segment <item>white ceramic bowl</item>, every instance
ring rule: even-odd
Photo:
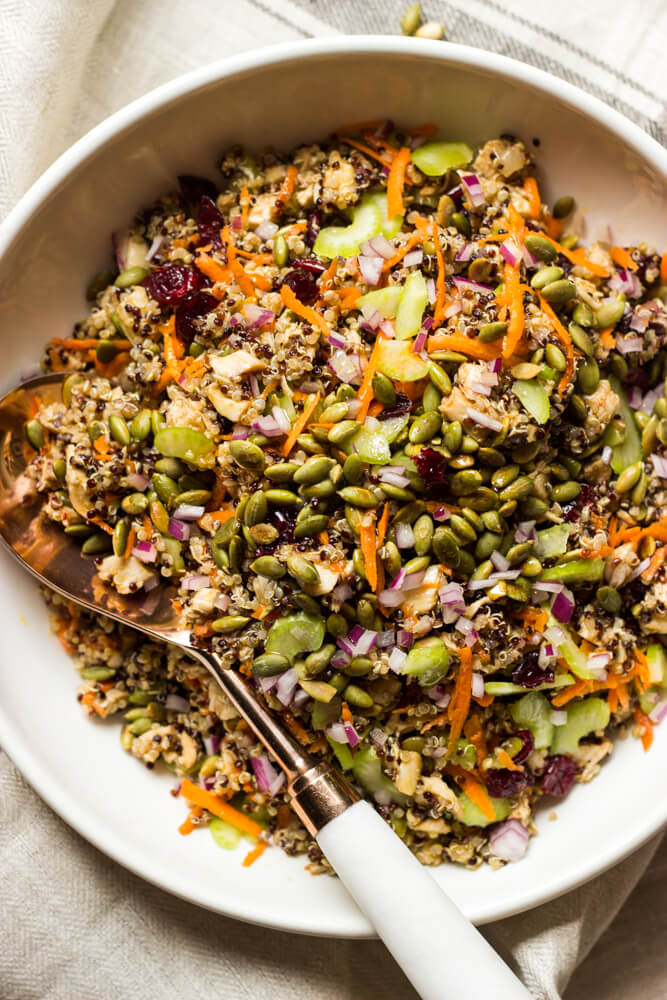
[[[354,37],[301,42],[255,52],[209,66],[154,91],[104,122],[63,155],[27,193],[0,232],[0,275],[3,358],[0,389],[8,388],[39,356],[43,344],[54,335],[64,336],[87,309],[83,293],[88,278],[109,260],[109,234],[184,172],[214,175],[219,154],[230,143],[288,148],[303,139],[317,139],[338,125],[389,116],[400,123],[438,122],[442,135],[475,143],[508,131],[522,137],[538,154],[546,199],[571,192],[589,220],[589,235],[611,222],[617,243],[643,238],[664,250],[667,245],[667,152],[616,112],[556,78],[496,55],[453,45],[392,37]],[[220,851],[205,832],[184,839],[176,832],[185,808],[168,793],[174,779],[149,773],[119,748],[117,723],[89,722],[75,702],[76,673],[50,632],[36,585],[6,555],[0,554],[3,619],[0,667],[0,741],[41,796],[86,838],[133,871],[177,894],[228,915],[275,927],[310,933],[353,937],[369,935],[370,927],[335,879],[309,877],[302,859],[289,859],[275,849],[249,870],[239,867],[242,854]],[[637,847],[667,820],[664,779],[667,763],[667,726],[662,726],[648,755],[633,739],[621,743],[592,785],[578,786],[557,809],[557,823],[540,814],[540,831],[525,860],[494,873],[488,867],[472,873],[450,865],[434,874],[470,918],[482,923],[535,905],[590,878]]]

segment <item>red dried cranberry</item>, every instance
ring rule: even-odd
[[[551,683],[554,678],[554,671],[552,667],[541,668],[538,663],[539,655],[539,650],[531,650],[525,654],[521,661],[514,669],[512,673],[512,682],[526,688],[534,688],[543,683]]]
[[[444,485],[446,473],[447,465],[446,459],[443,455],[431,448],[426,447],[421,449],[415,460],[419,475],[424,483],[424,486],[427,491],[432,491]]]
[[[305,241],[309,248],[313,246],[321,228],[322,222],[322,215],[320,211],[316,209],[311,211],[307,217],[307,225],[305,237]]]
[[[377,415],[380,421],[389,419],[409,412],[412,408],[412,403],[405,393],[397,392],[395,402],[390,406],[388,406]]]
[[[514,736],[522,741],[522,747],[519,751],[513,758],[516,764],[520,764],[524,762],[531,753],[534,747],[534,737],[530,730],[521,730],[514,734]]]
[[[201,200],[197,221],[198,230],[203,244],[218,247],[222,245],[220,232],[224,224],[224,219],[222,215],[219,211],[213,199],[206,195],[204,195]]]
[[[298,259],[294,261],[293,268],[301,269],[311,274],[319,277],[322,274],[327,270],[327,266],[315,258],[308,258],[306,259]]]
[[[571,522],[578,520],[582,508],[589,506],[595,501],[595,491],[589,486],[584,484],[581,489],[580,493],[575,500],[568,504],[564,504],[562,508],[565,522]]]
[[[311,304],[317,300],[319,293],[319,289],[316,281],[314,277],[306,271],[302,270],[292,270],[285,277],[282,284],[288,286],[294,293],[299,301],[306,304]]]
[[[574,781],[577,768],[571,759],[563,755],[555,755],[549,758],[547,767],[541,779],[541,788],[543,792],[561,798],[567,795]]]
[[[286,508],[270,507],[269,511],[265,519],[266,523],[270,524],[278,530],[279,536],[274,542],[265,544],[256,550],[256,554],[259,556],[272,553],[278,545],[289,544],[294,543],[294,530],[296,519],[296,515]]]
[[[197,332],[195,321],[208,314],[218,305],[218,301],[211,295],[203,291],[197,293],[192,297],[181,303],[176,312],[175,325],[177,336],[189,348]]]
[[[214,183],[207,178],[194,175],[179,175],[178,180],[182,196],[186,204],[188,210],[193,216],[199,207],[202,199],[205,195],[210,199],[215,200],[218,192]]]
[[[143,283],[150,295],[160,303],[166,305],[175,305],[196,292],[201,286],[201,277],[199,271],[183,265],[171,264],[155,268],[151,271]]]
[[[532,774],[528,771],[517,771],[504,768],[500,769],[492,769],[486,772],[484,779],[489,795],[495,798],[510,798],[519,794],[532,783]]]

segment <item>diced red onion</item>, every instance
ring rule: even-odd
[[[639,333],[644,333],[648,326],[649,320],[649,315],[644,312],[635,311],[632,319],[630,323],[630,329]]]
[[[568,623],[571,619],[575,606],[574,596],[568,588],[564,587],[562,591],[555,595],[551,607],[552,615],[559,621],[563,623]]]
[[[139,541],[131,550],[132,554],[143,563],[151,563],[155,561],[157,556],[157,551],[155,547],[151,542],[145,541]]]
[[[659,725],[667,715],[667,700],[663,700],[657,704],[655,708],[649,713],[649,720],[655,725]]]
[[[170,535],[180,541],[184,541],[188,540],[190,533],[190,524],[173,517],[169,519],[168,526],[168,531]]]
[[[160,601],[160,595],[161,591],[157,589],[153,589],[152,593],[147,593],[140,605],[140,610],[144,615],[149,616],[154,613]],[[144,584],[143,591],[147,590],[146,584]]]
[[[461,176],[461,182],[467,193],[471,203],[475,207],[485,204],[485,197],[481,183],[478,177],[473,174],[465,174]]]
[[[508,570],[495,572],[490,575],[488,579],[494,582],[501,580],[516,580],[520,574],[520,569],[510,569]]]
[[[338,650],[332,658],[331,662],[331,666],[336,669],[346,666],[350,661],[351,657],[346,653],[342,650]]]
[[[229,326],[234,327],[238,326],[238,325],[243,323],[243,316],[239,313],[234,313],[229,319]]]
[[[515,531],[514,538],[517,543],[522,543],[535,538],[535,521],[527,521],[525,522],[520,522],[516,530]]]
[[[395,634],[394,630],[386,630],[378,634],[377,643],[377,649],[385,649],[394,646],[395,642]]]
[[[190,704],[186,699],[175,693],[170,693],[165,700],[165,706],[167,710],[174,711],[182,713],[186,713],[190,711]]]
[[[466,414],[472,421],[497,433],[501,431],[503,426],[501,422],[488,416],[475,408],[469,406],[466,409]]]
[[[273,797],[278,793],[286,782],[286,776],[284,772],[279,771],[274,781],[272,781],[266,793]],[[300,690],[294,700],[295,705],[297,702],[298,694],[304,694],[306,693]]]
[[[256,227],[255,232],[259,239],[265,242],[272,238],[277,233],[279,228],[277,224],[267,220],[264,220]]]
[[[332,740],[337,743],[346,744],[348,743],[348,736],[345,725],[340,722],[335,722],[325,729],[325,734]]]
[[[542,266],[542,262],[535,257],[525,246],[522,242],[520,245],[521,254],[524,262],[527,268],[536,268]]]
[[[439,523],[444,522],[450,519],[451,515],[449,510],[444,506],[439,506],[432,514],[433,519]]]
[[[642,293],[642,286],[636,274],[623,268],[619,268],[616,274],[611,277],[608,282],[609,288],[613,291],[619,293],[624,293],[633,298],[639,298]]]
[[[224,593],[220,593],[216,598],[214,603],[216,608],[225,612],[229,607],[231,603],[231,599],[229,595]]]
[[[353,726],[349,723],[345,723],[344,728],[347,735],[348,742],[351,748],[353,749],[358,746],[360,741],[357,733]]]
[[[207,737],[203,737],[203,743],[205,751],[208,756],[216,755],[220,749],[220,739],[215,736],[209,736]]]
[[[403,602],[404,597],[399,589],[388,588],[381,591],[378,595],[378,600],[381,605],[388,608],[391,607],[397,607]]]
[[[534,589],[537,589],[552,593],[560,593],[564,588],[564,584],[559,582],[545,581],[536,581],[534,585]]]
[[[275,320],[275,314],[270,310],[262,308],[253,303],[246,303],[243,307],[242,311],[245,318],[248,322],[247,329],[250,331],[271,323]]]
[[[394,256],[395,248],[391,242],[382,235],[376,235],[369,240],[368,243],[374,252],[384,259],[389,259]]]
[[[148,478],[139,473],[129,473],[126,478],[129,485],[139,492],[144,492],[149,485],[150,481]]]
[[[351,657],[362,655],[366,655],[375,645],[377,641],[378,633],[372,630],[366,629],[359,625],[354,625],[347,637],[340,637],[337,641],[337,645],[346,653]]]
[[[259,790],[264,793],[268,792],[273,783],[278,779],[279,773],[273,766],[266,755],[262,754],[256,757],[250,757],[250,763],[254,772]]]
[[[403,264],[407,267],[419,265],[422,263],[423,257],[423,251],[420,247],[406,254],[403,260]]]
[[[432,306],[435,302],[437,297],[437,293],[435,281],[432,277],[426,280],[426,286],[428,301]]]
[[[484,676],[480,673],[474,672],[472,675],[471,693],[474,698],[482,698],[484,695]]]
[[[285,707],[289,706],[293,698],[298,682],[298,675],[295,668],[290,668],[279,676],[276,686],[276,695],[278,699]]]
[[[449,306],[447,308],[444,312],[443,315],[445,319],[451,318],[459,314],[462,310],[463,306],[461,301],[457,300]]]
[[[588,668],[593,671],[602,670],[607,667],[612,657],[611,651],[603,651],[597,652],[588,656],[587,663]]]
[[[485,385],[479,382],[470,382],[470,389],[474,392],[481,395],[488,397],[491,395],[491,387]]]
[[[651,561],[649,557],[643,559],[630,575],[629,580],[631,581],[635,579],[643,573],[649,566]]]
[[[641,351],[644,343],[642,338],[637,336],[633,337],[617,337],[615,346],[617,351],[621,354],[624,355],[632,352]]]
[[[144,581],[143,588],[144,592],[148,593],[158,587],[160,581],[158,576],[152,575]]]
[[[641,405],[643,397],[642,391],[638,385],[632,385],[627,392],[627,401],[629,406],[633,409],[638,409]]]
[[[154,257],[157,253],[164,240],[164,236],[158,234],[153,240],[146,254],[146,261],[150,262]]]
[[[567,723],[567,710],[551,710],[551,721],[554,726],[561,726]]]
[[[489,370],[494,373],[498,373],[501,367],[502,363],[502,359],[499,357],[491,360],[487,363]]]
[[[291,428],[291,424],[289,416],[283,408],[276,405],[272,409],[271,414],[278,426],[284,434],[289,434]]]
[[[462,247],[457,253],[454,258],[456,262],[466,262],[470,260],[473,254],[474,250],[473,245],[469,243],[465,243]]]
[[[406,653],[397,647],[395,647],[392,651],[389,657],[388,664],[389,668],[395,673],[400,673],[407,657]]]
[[[377,286],[381,276],[383,267],[383,258],[379,256],[375,257],[368,257],[361,254],[358,258],[359,269],[363,278],[367,284],[373,287]]]
[[[335,350],[332,354],[327,364],[341,382],[348,384],[356,382],[361,382],[362,376],[361,363],[358,355],[354,354],[348,355],[342,350]]]
[[[609,465],[611,461],[613,453],[611,447],[607,445],[602,450],[601,455],[601,459],[604,464]]]
[[[543,668],[550,665],[552,661],[556,658],[556,652],[553,645],[547,642],[541,645],[538,658],[538,665]]]
[[[383,748],[389,736],[381,729],[376,727],[369,732],[369,740],[379,749]]]
[[[273,675],[275,676],[254,678],[255,682],[261,691],[265,693],[274,689],[277,685],[279,677],[278,675]]]
[[[474,626],[472,622],[468,619],[462,616],[456,620],[455,628],[463,634],[468,634],[469,632],[474,630]]]
[[[345,348],[346,344],[345,338],[341,336],[337,333],[332,331],[329,336],[329,342],[330,346],[336,349]]]
[[[335,601],[341,603],[346,602],[351,596],[352,598],[354,592],[351,586],[345,582],[337,584],[332,592],[332,596]]]
[[[465,606],[465,602],[462,588],[460,584],[456,582],[450,582],[441,587],[439,593],[439,597],[442,604],[450,606],[457,605]]]
[[[419,588],[423,581],[426,571],[421,571],[406,575],[403,584],[403,589],[407,591]]]
[[[233,429],[232,440],[243,440],[248,438],[251,432],[251,428],[247,426],[239,424],[236,424]]]
[[[446,708],[451,700],[451,694],[446,690],[442,684],[437,684],[424,690],[427,696],[432,699],[439,708]]]
[[[510,266],[515,267],[521,262],[522,258],[521,249],[517,241],[514,237],[510,237],[499,245],[500,253]]]
[[[242,217],[239,215],[231,215],[230,218],[230,223],[232,230],[236,231],[240,231],[242,228]]]
[[[667,478],[667,458],[652,453],[650,457],[653,464],[655,473],[661,478]]]
[[[648,391],[643,398],[641,405],[641,411],[650,416],[652,414],[655,404],[663,395],[663,388],[661,384]]]
[[[197,591],[210,586],[210,580],[208,576],[201,574],[191,574],[184,577],[181,581],[181,589],[188,591]]]
[[[529,833],[517,819],[511,819],[505,821],[494,828],[489,838],[489,845],[493,853],[503,860],[511,862],[518,862],[525,856],[529,839]]]
[[[205,507],[202,505],[180,504],[174,511],[173,518],[186,522],[196,521],[204,515],[205,511]]]
[[[413,627],[413,634],[417,636],[422,636],[428,634],[433,628],[434,623],[432,618],[429,615],[419,616],[416,623]]]
[[[470,591],[474,591],[492,588],[498,581],[497,577],[493,578],[490,577],[485,579],[474,579],[469,580],[465,588]]]
[[[421,329],[413,343],[412,348],[413,353],[418,354],[422,351],[427,338],[427,331]]]
[[[404,630],[399,630],[397,634],[397,644],[402,649],[409,649],[413,645],[414,639],[413,635],[410,631]]]
[[[395,332],[393,322],[390,320],[386,319],[379,325],[379,329],[389,338],[393,338]]]
[[[275,418],[271,415],[256,417],[251,424],[252,429],[268,438],[284,436],[285,433],[278,424]]]
[[[261,394],[259,383],[256,375],[250,374],[249,380],[251,391],[254,397],[258,398]]]
[[[454,276],[452,280],[458,289],[462,291],[468,290],[474,292],[486,295],[493,294],[493,289],[489,286],[458,276]]]
[[[510,563],[505,556],[501,554],[497,549],[496,551],[492,552],[490,558],[495,568],[499,571],[504,571],[510,569]]]

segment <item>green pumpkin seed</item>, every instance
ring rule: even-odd
[[[548,504],[540,498],[536,497],[528,497],[522,502],[521,506],[522,516],[530,520],[542,520],[548,509]]]
[[[281,579],[287,572],[285,568],[277,558],[268,555],[262,556],[254,560],[250,565],[250,569],[257,574],[272,579]]]
[[[667,445],[667,419],[663,418],[659,420],[656,430],[656,435],[661,444]]]
[[[348,404],[345,402],[336,402],[325,409],[321,414],[319,418],[320,422],[330,422],[337,423],[347,416],[348,412]]]
[[[88,434],[90,442],[93,444],[100,438],[104,437],[105,431],[105,427],[98,421],[94,421],[87,427]]]
[[[400,25],[402,34],[409,36],[413,35],[420,25],[422,16],[420,3],[412,3],[405,11],[401,18]]]
[[[277,675],[285,672],[291,666],[288,658],[277,653],[264,653],[253,660],[251,670],[254,676],[263,677],[268,677]]]
[[[505,458],[502,452],[494,448],[488,447],[480,447],[477,453],[479,461],[482,466],[494,468],[502,467],[505,463]]]
[[[116,287],[123,288],[131,287],[133,285],[139,284],[144,281],[148,274],[148,270],[143,267],[136,266],[125,270],[119,274],[114,283]]]
[[[180,493],[175,497],[174,506],[186,505],[201,506],[206,504],[210,500],[212,495],[211,491],[203,489],[188,489]],[[181,484],[179,480],[179,489]]]
[[[135,720],[128,726],[130,733],[135,736],[140,736],[153,727],[153,720],[146,717]]]
[[[418,556],[405,563],[404,567],[406,574],[419,573],[428,568],[430,561],[429,557],[425,555],[426,556]]]
[[[393,406],[396,401],[396,393],[393,384],[389,378],[383,374],[378,372],[373,376],[372,385],[374,394],[377,400],[385,406]]]
[[[572,314],[572,321],[582,327],[591,327],[594,323],[594,314],[591,308],[587,303],[579,302],[575,307]]]
[[[101,682],[108,680],[115,676],[116,672],[114,668],[99,666],[91,666],[89,667],[85,667],[80,670],[80,676],[85,680]]]
[[[413,527],[414,539],[414,548],[417,556],[425,556],[430,550],[434,533],[434,524],[430,514],[423,514],[418,518]]]
[[[301,592],[296,592],[291,595],[291,599],[292,603],[302,610],[312,615],[319,615],[321,610],[320,606],[315,599]]]
[[[363,554],[360,548],[355,548],[353,552],[353,567],[355,572],[362,580],[366,580],[365,566]]]
[[[244,627],[251,621],[251,617],[240,615],[228,615],[217,619],[211,623],[211,628],[215,633],[222,634],[227,634],[238,630]]]
[[[345,618],[341,614],[333,613],[328,616],[326,624],[327,632],[335,638],[341,638],[347,635],[349,631],[349,627]]]
[[[149,507],[149,512],[151,520],[153,524],[160,534],[167,534],[169,529],[169,515],[164,505],[156,498],[151,501]]]
[[[216,544],[224,546],[228,546],[234,536],[238,533],[239,527],[239,521],[236,515],[223,523],[217,531],[213,539]]]
[[[64,483],[66,478],[66,462],[62,459],[56,459],[53,463],[52,468],[54,474],[60,483]]]
[[[495,470],[491,477],[490,481],[493,488],[497,490],[502,490],[516,479],[520,472],[520,466],[516,464],[511,464]]]
[[[263,470],[265,462],[264,455],[260,447],[246,440],[239,439],[230,441],[229,447],[231,455],[238,465],[250,471],[259,472]]]
[[[336,646],[330,643],[324,645],[318,650],[309,654],[303,662],[302,671],[306,680],[316,676],[324,670],[329,664],[336,651]]]
[[[96,360],[102,364],[108,363],[114,360],[118,353],[118,349],[113,340],[104,339],[99,341],[95,348]]]
[[[130,431],[124,418],[120,415],[116,414],[112,414],[109,418],[109,428],[112,439],[123,446],[129,446],[131,439]]]
[[[481,342],[486,343],[493,342],[505,336],[508,326],[506,322],[495,321],[484,325],[479,329],[478,338]]]
[[[185,472],[186,468],[182,462],[175,458],[162,458],[155,462],[155,471],[166,475],[170,477],[174,480],[178,480]]]
[[[474,469],[465,469],[455,473],[450,479],[449,485],[451,491],[454,496],[462,496],[472,492],[482,485],[483,480],[480,472]]]
[[[530,283],[532,288],[538,290],[542,289],[552,282],[562,279],[564,273],[563,269],[557,266],[547,266],[539,269],[532,278]]]
[[[460,563],[462,554],[459,542],[453,531],[443,526],[439,526],[434,533],[432,544],[432,549],[438,561],[449,567],[454,569],[458,567]]]
[[[294,481],[301,485],[312,485],[321,481],[327,477],[335,462],[331,458],[323,456],[312,456],[294,472],[293,477]]]
[[[532,552],[535,543],[533,539],[512,545],[505,554],[506,557],[512,567],[521,564]]]
[[[624,300],[619,299],[614,301],[605,303],[599,307],[595,315],[595,324],[598,329],[605,329],[609,327],[614,327],[620,320],[624,313],[626,304]]]
[[[62,387],[62,396],[64,404],[68,407],[71,405],[72,393],[75,386],[82,383],[84,381],[84,377],[79,373],[73,373],[65,378]]]
[[[290,554],[287,559],[287,567],[288,571],[301,587],[312,587],[317,585],[320,579],[319,573],[313,563],[298,554]]]
[[[130,433],[133,439],[137,441],[144,441],[150,435],[152,427],[151,420],[151,411],[147,409],[142,409],[132,421],[130,425]]]
[[[328,519],[327,515],[312,514],[314,515],[305,518],[297,524],[294,530],[294,536],[297,541],[309,537],[313,537],[326,530],[328,526]]]
[[[81,548],[81,552],[86,555],[95,555],[107,552],[111,549],[111,539],[108,534],[101,532],[97,532],[85,540]]]
[[[571,281],[567,279],[561,279],[551,282],[544,287],[542,291],[543,298],[549,303],[553,305],[563,305],[576,296],[577,292],[576,285]]]
[[[460,449],[463,437],[463,431],[462,424],[458,421],[453,421],[447,428],[443,437],[443,443],[449,452],[456,454]]]
[[[573,480],[567,482],[558,484],[552,487],[551,492],[551,497],[552,501],[557,502],[561,504],[570,502],[578,497],[581,491],[581,485]]]
[[[616,493],[621,494],[628,492],[638,483],[643,469],[643,464],[640,462],[636,462],[622,471],[615,484],[615,489]]]
[[[557,258],[558,252],[551,242],[543,236],[533,233],[529,233],[524,239],[524,244],[531,254],[543,262],[550,263]]]
[[[499,494],[500,501],[517,500],[521,500],[526,498],[532,492],[534,483],[532,478],[528,476],[520,476],[503,489]]]
[[[412,424],[409,431],[409,441],[414,444],[419,444],[427,442],[439,432],[441,428],[441,418],[439,413],[431,411],[424,413],[416,418]]]
[[[35,450],[39,451],[44,447],[45,439],[44,429],[41,423],[38,419],[32,419],[25,424],[25,434],[28,441]]]
[[[170,477],[161,473],[154,473],[151,480],[152,486],[156,494],[166,507],[170,507],[173,503],[175,497],[179,495],[180,491],[178,484]]]
[[[289,250],[287,242],[285,238],[282,234],[278,233],[273,237],[272,251],[274,263],[277,267],[282,268],[286,266],[289,256]]]
[[[442,397],[440,392],[432,382],[429,382],[425,387],[422,398],[422,405],[425,412],[434,412],[439,410]],[[440,418],[438,415],[438,429],[440,426]]]
[[[344,700],[355,707],[364,708],[369,708],[373,706],[373,699],[366,691],[354,684],[348,684],[343,693]]]
[[[113,553],[120,558],[124,555],[129,537],[129,521],[126,519],[120,519],[115,526],[112,538]]]
[[[428,372],[431,383],[439,390],[442,395],[449,395],[452,388],[451,380],[447,372],[440,366],[433,361],[428,362]]]
[[[191,428],[185,427],[164,427],[154,435],[154,446],[163,456],[178,458],[189,463],[196,464],[201,460],[206,458],[215,448],[214,442],[204,434]],[[248,445],[246,441],[231,441],[230,446],[241,444]]]
[[[272,544],[277,541],[279,535],[279,531],[274,525],[267,523],[261,523],[248,527],[244,525],[242,531],[245,536],[253,547],[268,545]]]
[[[363,463],[360,457],[355,454],[351,454],[346,458],[342,468],[343,476],[347,483],[354,485],[358,484],[361,480],[363,476]]]
[[[330,443],[337,444],[343,444],[349,441],[358,433],[361,428],[359,423],[354,420],[343,420],[328,431],[327,439]]]
[[[397,575],[401,568],[402,562],[402,557],[394,541],[388,540],[381,551],[381,559],[384,567],[389,576],[393,579]]]
[[[470,237],[472,230],[470,220],[461,212],[456,211],[451,214],[450,220],[451,224],[456,228],[458,232],[467,237]]]
[[[490,260],[480,257],[473,260],[468,267],[468,277],[473,281],[483,283],[489,282],[494,268]]]
[[[268,467],[264,470],[264,474],[270,481],[285,484],[291,482],[295,473],[302,467],[294,462],[284,462]]]
[[[370,490],[356,486],[348,486],[338,491],[338,494],[345,503],[364,509],[372,509],[376,507],[379,502],[376,496]]]
[[[559,347],[551,343],[547,343],[545,350],[545,357],[547,364],[558,372],[562,372],[566,370],[567,362],[564,354]]]
[[[309,454],[326,454],[326,450],[325,446],[314,438],[312,434],[301,434],[297,439],[298,446]]]
[[[65,534],[71,537],[83,539],[89,538],[95,531],[94,527],[85,523],[74,523],[67,526],[64,530]]]
[[[573,196],[563,196],[554,203],[552,214],[554,218],[559,219],[564,218],[572,213],[575,206],[575,202]]]
[[[261,522],[265,521],[268,511],[268,504],[266,495],[260,491],[252,495],[249,499],[244,512],[244,522],[246,526],[250,527]]]
[[[449,526],[455,537],[458,542],[463,545],[476,541],[477,535],[475,530],[464,518],[457,514],[452,514],[449,521]]]
[[[488,531],[493,533],[500,534],[505,530],[505,526],[501,518],[496,510],[491,510],[481,514],[481,519],[483,527]]]
[[[310,499],[325,499],[332,496],[336,491],[336,487],[330,479],[326,479],[321,482],[307,487],[302,485],[299,489],[300,496]]]
[[[385,496],[390,499],[405,503],[415,500],[415,494],[411,491],[402,487],[399,487],[393,484],[382,482],[380,486]]]
[[[409,503],[405,506],[398,510],[392,519],[392,524],[403,523],[413,524],[420,515],[426,511],[426,505],[424,501],[416,500]]]
[[[581,364],[577,372],[577,384],[580,390],[586,395],[592,394],[598,387],[600,380],[600,372],[597,362],[593,357]]]
[[[373,660],[366,656],[360,655],[352,658],[347,664],[341,666],[340,670],[347,676],[359,677],[368,675],[372,670],[374,665]]]
[[[645,498],[648,486],[648,480],[644,469],[642,469],[639,480],[632,491],[631,496],[632,503],[635,505],[640,505]]]
[[[598,588],[596,592],[596,598],[598,602],[604,609],[613,614],[617,614],[620,610],[622,606],[622,598],[620,593],[615,587],[608,585],[603,585]]]
[[[485,560],[489,558],[493,552],[498,550],[503,540],[501,535],[493,533],[489,531],[485,531],[480,536],[475,547],[475,558],[479,560]]]
[[[274,488],[270,488],[265,491],[265,497],[268,502],[276,506],[298,506],[300,502],[299,496],[295,493],[289,490]]]

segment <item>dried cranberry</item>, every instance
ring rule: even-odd
[[[577,769],[573,761],[564,755],[556,755],[549,758],[548,764],[541,780],[541,788],[544,793],[559,797],[566,797],[573,783]]]
[[[501,768],[487,771],[484,778],[487,790],[490,796],[497,798],[510,798],[519,794],[532,783],[532,774],[528,771],[514,771],[509,769]]]
[[[554,671],[552,667],[541,668],[538,663],[539,655],[539,650],[531,650],[525,654],[521,661],[514,669],[512,673],[512,682],[526,688],[534,688],[543,683],[551,683],[554,678]]]
[[[210,244],[216,247],[222,246],[222,242],[220,232],[224,224],[224,219],[217,207],[214,200],[205,194],[201,200],[197,220],[197,225],[201,240],[205,244]]]
[[[454,202],[457,209],[460,210],[462,206],[463,202],[463,191],[461,185],[456,185],[446,193]]]
[[[189,348],[197,332],[195,321],[211,312],[218,304],[217,300],[209,294],[203,291],[197,293],[192,297],[181,303],[176,312],[175,326],[178,337]]]
[[[412,408],[412,403],[405,393],[397,392],[395,402],[381,411],[378,415],[379,420],[386,420],[410,412]]]
[[[200,272],[184,265],[172,264],[154,268],[144,281],[144,286],[152,297],[162,304],[167,305],[175,305],[196,292],[201,286]]]
[[[307,217],[307,225],[305,237],[305,241],[308,246],[312,247],[322,226],[322,215],[320,211],[316,209],[311,211]]]
[[[315,276],[319,276],[327,270],[327,266],[315,258],[308,258],[306,259],[299,259],[295,260],[293,265],[295,268],[303,270]]]
[[[214,183],[207,178],[194,175],[179,175],[178,180],[182,196],[190,213],[194,215],[200,205],[202,199],[205,195],[210,199],[215,200],[217,196],[218,192]]]
[[[514,755],[513,759],[516,764],[520,764],[524,762],[531,753],[534,747],[534,737],[530,730],[521,730],[514,734],[514,736],[522,741],[522,747],[517,754]]]
[[[596,497],[594,489],[588,485],[584,484],[575,500],[562,506],[563,515],[566,522],[570,522],[577,521],[582,509],[594,503]]]
[[[311,304],[317,300],[319,293],[319,289],[315,279],[309,272],[302,270],[292,270],[285,277],[282,284],[288,286],[294,293],[299,301],[306,304]]]
[[[430,491],[440,486],[444,485],[447,466],[446,458],[443,455],[431,448],[426,447],[421,449],[415,460],[419,475],[423,481],[426,490]]]

